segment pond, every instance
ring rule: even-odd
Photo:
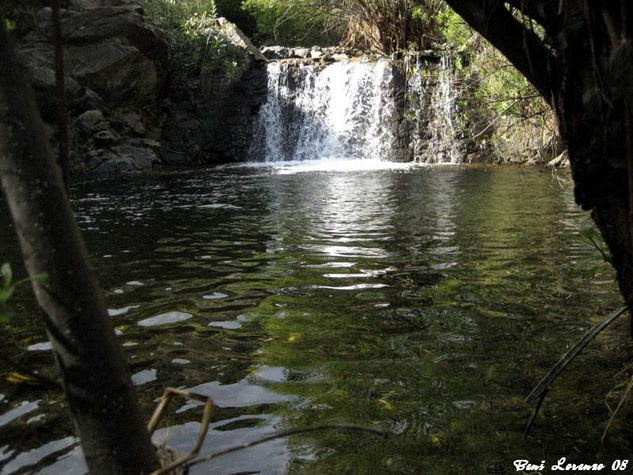
[[[393,432],[389,438],[342,429],[281,438],[192,467],[191,473],[515,473],[514,459],[554,464],[561,456],[579,463],[611,463],[632,453],[623,415],[615,418],[603,445],[600,440],[610,416],[605,400],[614,408],[620,397],[627,329],[625,317],[591,344],[554,385],[527,439],[521,436],[532,410],[522,401],[543,375],[590,327],[622,304],[610,268],[579,232],[592,224],[573,202],[570,174],[539,169],[488,167],[401,167],[360,170],[261,166],[227,168],[77,181],[72,188],[72,202],[106,294],[109,312],[129,362],[141,403],[149,416],[167,385],[211,396],[217,406],[202,454],[258,439],[277,430],[331,423],[364,424]],[[31,471],[42,473],[83,473],[82,464],[61,393],[17,381],[20,372],[3,361],[0,388],[0,461],[2,472]],[[46,375],[55,375],[51,354],[28,290],[21,291],[11,303],[12,318],[2,331],[5,356]],[[200,404],[176,399],[155,437],[184,452],[195,444],[203,409]],[[0,261],[18,262],[18,250],[8,218],[3,210]]]

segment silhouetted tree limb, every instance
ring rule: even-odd
[[[27,271],[32,276],[47,272],[49,278],[44,282],[32,281],[36,297],[46,316],[45,324],[61,374],[75,425],[90,472],[96,474],[148,473],[158,467],[158,461],[136,399],[121,351],[108,318],[102,293],[94,270],[90,265],[86,248],[71,210],[59,169],[54,162],[53,154],[40,117],[28,76],[17,58],[11,41],[0,17],[0,179],[20,242]]]
[[[497,0],[474,1],[470,0],[452,0],[447,2],[468,24],[496,47],[534,86],[549,104],[552,100],[552,76],[550,70],[551,59],[550,52],[535,33],[524,24],[520,22],[505,8],[504,3]]]
[[[68,186],[69,176],[69,136],[68,113],[67,101],[65,89],[64,67],[63,44],[60,17],[60,0],[53,0],[52,13],[53,36],[55,60],[56,95],[58,122],[58,163],[60,167],[65,185]]]

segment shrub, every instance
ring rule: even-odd
[[[217,17],[217,9],[214,0],[141,0],[141,5],[148,16],[150,16],[156,24],[173,34],[178,32],[184,29],[187,22],[194,16],[203,16],[213,18]]]
[[[242,9],[254,18],[257,25],[257,29],[253,39],[257,44],[280,44],[291,46],[331,45],[337,43],[341,35],[333,28],[332,13],[326,6],[324,2],[317,2],[309,0],[243,0]]]

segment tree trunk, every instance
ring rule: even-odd
[[[158,462],[127,371],[123,355],[108,318],[102,293],[94,270],[90,265],[86,248],[67,199],[59,168],[54,164],[53,154],[44,129],[26,71],[18,62],[12,43],[0,18],[0,178],[20,242],[27,271],[31,276],[47,271],[49,278],[44,282],[33,284],[36,297],[45,314],[46,329],[60,370],[74,422],[90,472],[94,474],[128,474],[148,473],[158,467]]]

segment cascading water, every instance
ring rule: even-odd
[[[260,112],[254,140],[253,158],[261,162],[264,149],[264,160],[270,162],[340,158],[350,159],[391,159],[396,139],[395,132],[398,117],[394,93],[392,65],[386,60],[380,60],[375,62],[341,61],[324,66],[291,61],[271,62],[268,67],[268,97]]]
[[[461,162],[462,152],[458,136],[456,122],[458,114],[454,84],[453,63],[450,55],[443,55],[440,61],[437,77],[437,81],[434,87],[429,106],[430,120],[427,126],[430,134],[426,149],[422,153],[418,160],[427,163],[447,163],[456,164]]]
[[[405,69],[409,71],[406,82],[402,72],[387,59],[375,61],[351,60],[326,64],[308,61],[283,60],[268,64],[268,87],[267,100],[259,111],[250,158],[255,161],[278,162],[335,159],[363,159],[393,161],[414,161],[424,163],[460,163],[463,155],[462,145],[459,139],[459,120],[451,56],[445,54],[436,66],[429,67],[429,63],[416,58],[415,67],[411,68],[405,62]]]

